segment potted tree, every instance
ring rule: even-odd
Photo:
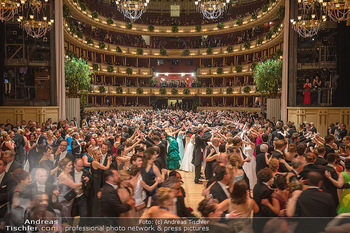
[[[65,84],[67,92],[66,103],[66,116],[68,119],[72,119],[75,117],[80,118],[80,107],[81,99],[86,99],[85,97],[91,89],[91,75],[93,72],[89,67],[86,61],[80,58],[78,59],[73,57],[73,58],[67,57],[69,58],[65,58]]]
[[[281,87],[282,83],[282,61],[278,60],[273,60],[269,59],[269,60],[258,64],[255,69],[254,76],[254,80],[257,85],[257,89],[261,94],[267,97],[267,118],[272,120],[272,116],[279,120],[281,113],[281,102],[279,96],[279,92],[278,92]]]

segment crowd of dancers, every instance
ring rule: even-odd
[[[73,226],[73,218],[80,215],[79,226],[87,226],[105,224],[87,217],[133,217],[137,219],[157,219],[161,217],[176,219],[208,219],[209,232],[346,232],[350,229],[349,213],[350,209],[350,138],[344,124],[332,125],[326,135],[319,135],[312,122],[296,125],[292,122],[268,120],[258,113],[221,111],[144,110],[85,112],[85,118],[80,123],[75,120],[54,122],[50,119],[41,124],[33,121],[0,124],[1,135],[0,182],[0,217],[3,222],[2,230],[17,231],[5,226]],[[186,206],[189,191],[183,188],[182,172],[194,172],[193,184],[195,188],[202,190],[203,199],[198,206]],[[306,217],[328,217],[317,222],[300,221]],[[268,221],[249,217],[283,217]],[[208,232],[205,228],[191,232]],[[52,222],[35,221],[49,218]],[[337,216],[337,221],[328,222]],[[120,224],[111,220],[111,224]],[[84,232],[79,228],[76,232]],[[301,217],[296,220],[291,217]]]

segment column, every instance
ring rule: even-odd
[[[284,29],[284,33],[283,54],[283,63],[282,78],[281,99],[281,117],[282,121],[286,122],[287,120],[288,93],[288,79],[289,71],[288,73],[289,65],[289,42],[290,21],[289,23],[290,15],[290,10],[291,12],[290,6],[291,4],[289,0],[285,0],[285,10]],[[293,92],[295,93],[291,93],[291,96],[293,96],[297,93]],[[292,43],[292,45],[297,45],[293,43]],[[296,47],[298,46],[294,46],[292,47]]]
[[[56,63],[56,73],[57,95],[57,104],[59,108],[59,113],[58,115],[59,119],[66,119],[65,98],[65,80],[64,57],[64,36],[63,5],[63,0],[55,0],[55,21],[54,25],[55,29],[55,41]]]

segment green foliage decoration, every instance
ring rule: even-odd
[[[254,76],[254,80],[257,86],[257,88],[261,94],[271,98],[276,98],[278,95],[278,89],[281,88],[282,82],[282,61],[278,60],[275,60],[269,59],[264,62],[260,63],[257,65],[253,76]]]
[[[88,44],[92,45],[93,43],[93,39],[90,37],[86,37],[87,44]]]
[[[132,75],[133,70],[131,68],[127,68],[126,71],[127,76],[128,75]]]
[[[284,18],[285,14],[285,8],[286,7],[282,6],[278,8],[276,13],[276,17],[278,20],[282,20]]]
[[[173,95],[177,95],[178,93],[178,89],[174,88],[172,88],[171,92]]]
[[[239,17],[236,19],[236,23],[239,27],[240,26],[243,24],[243,18]]]
[[[190,89],[189,88],[186,88],[183,90],[183,94],[186,95],[190,94]]]
[[[117,87],[116,89],[116,93],[119,94],[123,94],[123,88],[121,87]]]
[[[262,7],[262,12],[267,12],[268,10],[268,5],[266,4],[265,3]]]
[[[243,89],[243,92],[246,93],[250,93],[251,89],[249,86],[245,86]]]
[[[67,19],[68,18],[72,15],[71,14],[69,7],[65,4],[63,6],[63,17]]]
[[[233,88],[229,87],[226,89],[226,93],[228,94],[232,94],[233,92]]]
[[[213,54],[213,52],[212,48],[207,48],[206,53],[209,55]]]
[[[107,72],[113,72],[114,71],[114,67],[111,65],[110,64],[107,68]]]
[[[251,18],[255,20],[256,18],[257,20],[258,15],[259,14],[255,11],[254,11],[251,16]]]
[[[217,74],[223,74],[223,68],[219,67],[218,69],[217,67]]]
[[[172,32],[175,33],[177,33],[179,29],[178,28],[177,26],[173,26],[172,28]]]
[[[153,25],[149,25],[148,28],[149,31],[152,32],[154,31],[155,27]]]
[[[222,29],[223,29],[224,26],[222,22],[220,22],[217,24],[217,28]]]
[[[108,18],[106,22],[107,22],[108,25],[110,25],[114,24],[114,20],[112,18]]]
[[[93,11],[91,15],[93,19],[94,18],[95,19],[99,17],[99,13],[95,11]]]
[[[197,32],[200,32],[201,30],[201,25],[196,25],[195,28]]]
[[[122,50],[118,45],[116,48],[116,52],[121,54],[123,51]]]
[[[98,64],[94,63],[92,66],[92,67],[94,71],[98,71],[99,68]]]
[[[226,48],[226,51],[230,53],[233,52],[233,47],[234,46],[230,45]]]
[[[129,22],[127,23],[126,24],[126,28],[128,29],[132,29],[133,25],[133,24]]]
[[[167,51],[164,49],[160,49],[160,53],[162,56],[166,56],[167,55]]]
[[[238,73],[242,72],[242,66],[241,65],[237,65],[236,67],[235,65],[235,71]]]
[[[187,49],[183,51],[182,54],[184,56],[189,56],[190,55],[190,51]]]
[[[138,48],[137,51],[138,56],[139,55],[143,55],[143,49],[142,48]]]
[[[139,94],[143,94],[143,90],[140,86],[138,89],[137,87],[136,93]]]
[[[80,2],[80,7],[82,11],[86,11],[87,9],[87,7],[85,3],[84,2]]]
[[[269,30],[266,34],[266,40],[270,40],[272,37],[273,33],[270,31]]]
[[[82,93],[91,90],[91,74],[94,73],[90,70],[89,66],[86,61],[80,58],[79,59],[75,58],[71,58],[67,57],[69,58],[65,58],[65,83],[66,89],[68,92],[68,96],[70,97],[74,97],[80,92]]]
[[[166,89],[163,87],[161,87],[159,91],[160,94],[165,95],[166,93]]]
[[[103,86],[99,86],[99,93],[104,94],[102,93],[106,93],[106,88]]]
[[[100,49],[104,49],[106,46],[104,42],[99,42],[99,47]]]
[[[210,95],[211,93],[212,95],[213,91],[212,89],[208,87],[206,90],[206,94]]]
[[[248,41],[247,40],[244,44],[244,48],[246,49],[250,49],[250,42]]]

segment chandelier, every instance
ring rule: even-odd
[[[230,0],[226,0],[226,2],[225,2],[221,0],[198,0],[194,2],[199,12],[201,12],[204,18],[211,20],[214,20],[219,18],[223,14],[227,7]]]
[[[322,4],[323,0],[298,0],[298,16],[296,20],[294,19],[290,20],[293,28],[299,35],[300,36],[305,38],[310,37],[316,36],[326,20],[326,15],[322,15],[323,8],[324,4]]]
[[[40,38],[46,35],[47,32],[52,28],[54,21],[53,19],[49,20],[48,19],[45,15],[44,12],[44,3],[39,3],[40,0],[29,0],[29,6],[27,9],[27,15],[25,20],[23,16],[19,16],[17,20],[20,24],[21,27],[26,31],[27,35],[32,37],[35,38]],[[43,1],[48,2],[48,0]]]
[[[0,20],[3,22],[12,20],[17,13],[18,15],[18,11],[21,6],[21,5],[18,1],[14,0],[0,0]]]
[[[149,2],[149,0],[116,0],[116,4],[118,8],[118,9],[124,16],[125,17],[133,21],[134,21],[140,18],[142,14],[146,12]]]
[[[326,9],[327,13],[331,20],[338,23],[342,21],[346,21],[346,20],[350,19],[350,1],[348,0],[330,0],[330,1],[326,3],[326,2],[322,4],[326,7]]]

